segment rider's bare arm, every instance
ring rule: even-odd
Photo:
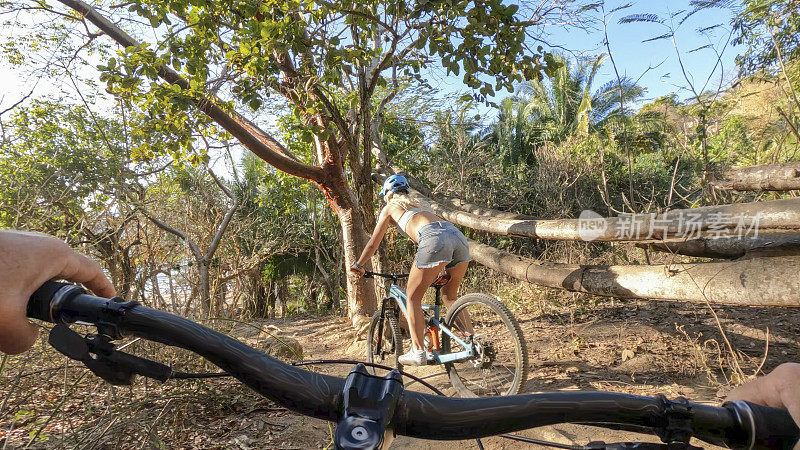
[[[390,209],[394,205],[386,205],[381,211],[376,225],[370,238],[362,252],[362,253],[355,263],[350,269],[353,273],[359,276],[363,275],[365,271],[364,267],[377,250],[388,228],[393,222]]]
[[[28,299],[33,292],[46,281],[55,278],[81,283],[98,295],[105,297],[112,297],[116,294],[114,288],[104,274],[98,264],[75,252],[65,243],[52,237],[36,233],[2,230],[0,234],[0,351],[11,354],[21,353],[31,347],[37,336],[37,328],[26,319],[26,308]]]

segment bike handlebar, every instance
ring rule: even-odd
[[[376,276],[396,280],[410,277],[408,273],[398,274],[382,273],[367,271],[365,271],[364,278],[372,278]]]
[[[454,398],[435,396],[409,391],[401,391],[389,426],[399,434],[426,439],[453,440],[483,437],[557,423],[578,422],[609,426],[622,424],[642,427],[658,434],[669,428],[671,422],[685,422],[695,437],[714,444],[746,448],[792,448],[800,433],[787,411],[743,402],[736,402],[719,407],[686,402],[672,402],[665,399],[604,392],[567,392],[479,398]],[[180,317],[142,306],[135,302],[124,302],[92,296],[78,286],[62,283],[48,282],[35,292],[28,303],[28,317],[54,323],[88,322],[96,325],[101,332],[116,337],[127,334],[186,349],[201,355],[262,395],[298,413],[335,422],[341,418],[343,397],[354,388],[341,378],[318,374],[287,365],[232,338]]]

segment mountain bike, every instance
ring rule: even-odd
[[[363,363],[357,364],[345,379],[315,373],[285,364],[234,339],[186,319],[119,299],[106,299],[90,295],[79,286],[63,283],[48,282],[33,294],[26,309],[28,317],[54,323],[48,341],[60,352],[83,363],[94,373],[112,384],[131,384],[136,374],[167,382],[172,379],[231,375],[262,395],[295,412],[337,423],[334,442],[338,449],[384,449],[396,434],[435,440],[458,440],[498,435],[533,443],[577,450],[628,449],[677,450],[699,448],[689,443],[692,436],[712,444],[737,448],[791,449],[800,437],[800,431],[787,411],[739,401],[718,407],[689,402],[684,398],[649,397],[603,392],[566,392],[473,398],[458,398],[430,395],[404,389],[400,371],[392,370],[384,377],[369,374]],[[614,443],[592,442],[585,446],[562,445],[502,434],[529,428],[567,422],[656,434],[664,444],[630,442]],[[190,374],[175,371],[169,366],[119,351],[113,341],[128,335],[186,349],[204,357],[226,373]],[[76,321],[94,325],[98,333],[82,336],[68,326]]]
[[[504,304],[494,297],[479,293],[467,294],[459,298],[452,304],[443,320],[440,315],[442,306],[441,289],[449,282],[450,276],[443,273],[431,285],[435,290],[434,305],[422,305],[425,322],[425,343],[429,365],[443,364],[453,386],[461,397],[492,395],[517,395],[523,388],[527,377],[528,359],[526,344],[521,330],[513,315]],[[407,293],[397,284],[400,279],[407,278],[409,274],[386,274],[367,271],[364,276],[370,278],[377,276],[389,279],[392,283],[387,297],[382,300],[380,308],[371,319],[367,340],[367,362],[386,364],[401,368],[398,357],[403,354],[402,335],[398,320],[407,314]]]

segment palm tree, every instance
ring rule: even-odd
[[[535,145],[530,132],[531,128],[525,113],[525,104],[512,97],[504,99],[500,104],[498,120],[494,123],[491,131],[486,138],[496,148],[500,148],[503,164],[507,166],[524,161],[529,165],[535,165],[535,160],[533,152]]]
[[[556,59],[561,65],[550,79],[541,81],[536,80],[520,85],[516,94],[501,103],[499,118],[493,128],[493,141],[500,145],[505,157],[517,162],[522,157],[528,158],[533,147],[547,143],[559,144],[576,135],[587,135],[601,129],[617,117],[628,115],[632,111],[626,106],[620,107],[620,90],[622,94],[622,106],[643,96],[644,89],[628,78],[606,83],[593,92],[592,87],[597,72],[605,58],[605,54],[589,59],[580,59],[574,64],[560,54]]]

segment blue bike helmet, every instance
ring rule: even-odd
[[[379,193],[379,196],[384,196],[388,192],[396,192],[400,190],[408,190],[409,186],[407,179],[401,175],[391,175],[384,181],[383,187]]]

